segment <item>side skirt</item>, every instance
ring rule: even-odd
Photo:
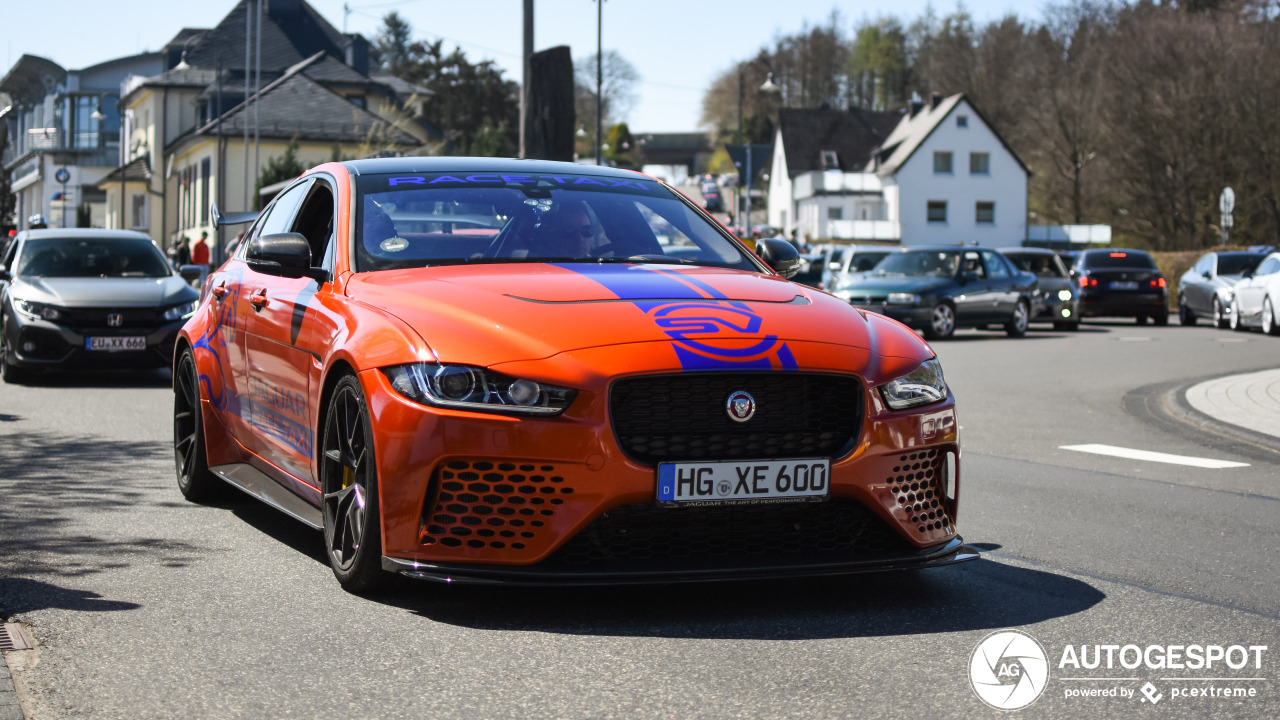
[[[316,529],[321,529],[323,522],[321,510],[284,488],[261,471],[245,463],[233,463],[211,467],[210,471],[234,487],[284,513]]]

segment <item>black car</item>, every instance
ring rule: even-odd
[[[1178,289],[1178,308],[1181,325],[1193,325],[1201,318],[1208,319],[1220,328],[1228,328],[1234,299],[1234,285],[1245,276],[1254,272],[1262,260],[1267,256],[1267,252],[1209,252],[1202,256],[1193,267],[1180,277]]]
[[[1055,330],[1076,331],[1079,324],[1079,303],[1075,285],[1059,254],[1051,250],[1036,248],[1020,248],[1002,249],[1003,254],[1021,270],[1035,275],[1038,280],[1038,291],[1033,303],[1032,321],[1052,322]]]
[[[903,249],[888,255],[870,271],[849,281],[839,293],[853,305],[885,315],[923,332],[927,339],[943,339],[951,336],[957,327],[980,327],[1001,326],[1011,338],[1025,335],[1037,286],[1036,276],[1017,270],[998,250],[968,246],[923,246]]]
[[[1129,249],[1093,249],[1080,252],[1072,271],[1079,288],[1081,315],[1085,317],[1134,317],[1138,324],[1144,324],[1150,319],[1158,325],[1167,325],[1169,313],[1167,283],[1153,258],[1145,251]]]
[[[723,210],[723,202],[720,194],[718,190],[708,190],[703,192],[704,203],[704,207],[707,211],[716,212]]]
[[[195,311],[199,294],[169,264],[164,255],[147,236],[137,232],[90,229],[44,229],[21,232],[0,263],[0,372],[6,382],[20,382],[28,372],[35,369],[149,367],[169,367],[178,330]]]

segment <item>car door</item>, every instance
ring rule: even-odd
[[[1218,257],[1216,253],[1209,253],[1200,259],[1193,268],[1189,282],[1182,288],[1184,301],[1191,310],[1200,315],[1210,315],[1213,292],[1220,283],[1216,282]]]
[[[1018,274],[1015,270],[999,252],[992,250],[980,250],[986,270],[991,315],[990,319],[1005,322],[1012,318],[1020,296],[1018,285]]]
[[[336,334],[336,323],[320,309],[316,294],[332,284],[309,277],[295,278],[256,272],[250,267],[245,285],[251,289],[249,302],[252,312],[248,322],[247,364],[251,421],[257,430],[260,455],[274,466],[261,468],[296,492],[306,495],[306,485],[315,491],[312,469],[318,413],[313,405],[320,376],[322,352]],[[305,236],[311,249],[313,266],[332,265],[332,237],[336,224],[333,182],[322,176],[304,179],[282,192],[262,229],[262,235],[293,231]]]
[[[958,278],[958,291],[954,298],[956,310],[956,321],[958,326],[969,326],[986,323],[993,315],[992,302],[986,270],[979,252],[975,250],[966,250],[961,254]]]
[[[1270,255],[1262,262],[1252,276],[1241,280],[1236,286],[1234,305],[1241,319],[1252,321],[1260,312],[1264,295],[1268,284],[1276,273],[1280,271],[1280,255]]]

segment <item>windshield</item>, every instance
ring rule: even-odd
[[[1157,269],[1154,260],[1144,252],[1136,251],[1100,251],[1086,253],[1082,260],[1082,267],[1086,269],[1113,268],[1132,268]]]
[[[22,276],[59,277],[121,277],[152,278],[169,276],[172,272],[163,255],[149,240],[138,238],[78,238],[44,238],[28,240],[21,253],[16,274]]]
[[[1066,273],[1059,262],[1056,255],[1032,253],[1025,254],[1019,253],[1006,253],[1006,257],[1020,270],[1034,274],[1040,277],[1066,277]]]
[[[360,177],[356,246],[356,271],[473,263],[564,262],[640,262],[708,265],[758,271],[759,268],[740,247],[660,184],[637,175],[636,179],[582,175],[433,174],[417,175],[373,175]]]
[[[956,276],[960,254],[956,251],[916,250],[889,254],[877,264],[870,274],[875,276],[890,275],[921,276],[931,276],[949,278]]]
[[[1255,270],[1265,255],[1259,254],[1235,254],[1221,253],[1218,258],[1218,275],[1238,275],[1248,271]]]

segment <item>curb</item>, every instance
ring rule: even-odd
[[[1190,406],[1186,399],[1186,390],[1203,382],[1250,373],[1234,373],[1227,375],[1205,378],[1180,385],[1172,391],[1167,393],[1164,399],[1165,408],[1171,416],[1184,422],[1220,436],[1241,442],[1274,452],[1280,453],[1280,437],[1250,429],[1246,427],[1223,421]]]
[[[16,692],[8,666],[3,653],[0,653],[0,720],[24,720],[24,715],[19,703]]]
[[[1148,418],[1166,429],[1191,439],[1204,441],[1206,433],[1234,446],[1237,451],[1274,462],[1276,455],[1280,455],[1280,437],[1256,431],[1217,419],[1190,406],[1185,399],[1186,390],[1201,383],[1258,371],[1224,373],[1142,387],[1127,393],[1122,400],[1123,407],[1131,416]]]

